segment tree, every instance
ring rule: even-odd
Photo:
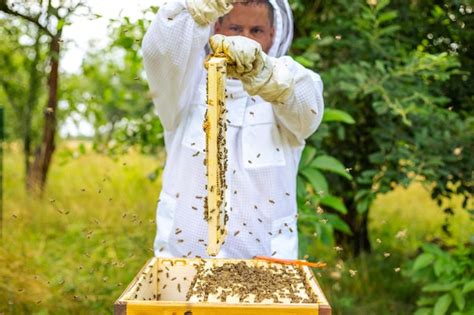
[[[65,26],[70,23],[70,18],[81,9],[85,7],[82,1],[78,0],[64,0],[55,2],[42,0],[34,1],[29,1],[28,6],[22,6],[15,2],[4,0],[0,0],[0,10],[9,16],[21,19],[37,29],[36,45],[40,45],[41,33],[49,38],[48,51],[49,64],[47,68],[48,76],[48,85],[47,102],[44,112],[44,120],[41,144],[37,147],[33,163],[30,168],[28,156],[29,152],[29,140],[26,135],[24,141],[26,160],[27,177],[26,179],[27,187],[31,190],[42,191],[45,185],[48,171],[55,148],[55,139],[57,124],[57,112],[59,81],[59,65],[61,53],[62,34]],[[30,81],[32,85],[40,84],[34,78],[39,78],[37,69],[32,66],[30,76]],[[29,105],[24,108],[31,108],[37,97],[37,92],[30,93]],[[27,111],[26,116],[32,113]],[[39,46],[37,56],[39,57]],[[36,87],[33,91],[38,91]],[[6,90],[10,90],[8,86]]]
[[[0,21],[0,32],[1,36],[4,40],[0,50],[0,67],[1,71],[0,82],[0,94],[6,105],[8,126],[7,126],[7,138],[12,139],[21,139],[23,143],[25,173],[28,174],[30,169],[32,150],[32,145],[38,136],[36,131],[38,128],[34,119],[37,115],[37,111],[38,103],[43,100],[44,96],[41,89],[43,82],[43,74],[45,61],[44,38],[38,28],[34,26],[29,28],[28,33],[28,25],[21,21],[12,22],[12,19],[2,18]],[[19,41],[23,35],[23,42]]]
[[[144,73],[141,52],[141,41],[149,24],[144,18],[133,21],[126,17],[122,17],[110,21],[109,28],[109,34],[110,42],[107,47],[98,51],[91,48],[83,62],[80,74],[67,77],[65,98],[72,108],[76,104],[84,104],[85,111],[78,113],[92,123],[95,131],[94,146],[97,151],[112,154],[119,154],[130,147],[135,146],[145,153],[154,153],[163,146],[163,129],[159,120],[153,112],[153,105],[147,82],[144,79]],[[152,8],[150,10],[156,12],[157,8]]]
[[[464,206],[468,207],[472,193],[473,145],[472,99],[467,91],[462,89],[466,82],[472,82],[472,74],[466,71],[463,63],[472,68],[471,58],[463,53],[469,35],[464,35],[460,28],[472,23],[472,18],[464,17],[464,25],[450,17],[450,12],[433,1],[413,2],[407,5],[386,0],[360,1],[355,2],[343,0],[333,1],[329,4],[318,1],[295,0],[296,39],[292,52],[301,63],[316,70],[322,74],[326,89],[325,96],[327,108],[343,109],[355,119],[355,125],[337,124],[325,126],[310,139],[309,143],[322,153],[334,156],[350,169],[353,180],[348,181],[336,176],[327,176],[334,194],[344,197],[344,203],[348,210],[345,220],[353,232],[353,236],[340,235],[339,240],[349,246],[355,254],[370,250],[368,230],[368,217],[371,204],[378,194],[389,192],[397,185],[406,185],[419,179],[432,189],[433,197],[441,202],[442,198],[460,194],[465,198]],[[445,41],[446,34],[455,34],[448,40],[458,46],[457,53],[445,45],[432,45],[439,41]],[[463,13],[457,0],[446,6]],[[425,26],[427,20],[437,28],[429,28]],[[461,84],[455,81],[456,76],[464,78]],[[438,33],[428,33],[434,29],[445,31]],[[462,95],[456,95],[459,90],[464,91]],[[426,42],[425,38],[431,38],[431,42]]]

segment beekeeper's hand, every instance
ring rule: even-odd
[[[230,12],[233,7],[232,5],[236,0],[185,0],[188,10],[193,18],[199,25],[204,26],[212,24],[217,21],[218,18]]]
[[[241,80],[246,91],[251,95],[258,95],[268,102],[282,103],[288,100],[294,91],[294,79],[287,67],[276,59],[268,56],[263,52],[260,44],[254,40],[241,36],[233,36],[215,35],[210,38],[210,46],[215,54],[222,54],[226,56],[228,63],[228,76],[236,78]]]

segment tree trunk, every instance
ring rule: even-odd
[[[29,178],[31,159],[32,151],[31,153],[32,139],[31,131],[32,129],[32,117],[34,109],[37,105],[40,85],[40,75],[38,69],[38,65],[41,59],[41,42],[40,44],[41,33],[38,28],[37,33],[34,49],[35,56],[30,66],[29,76],[29,93],[25,109],[23,123],[24,128],[23,133],[24,162],[25,172],[25,179]],[[25,180],[25,183],[28,189],[27,180]]]
[[[49,90],[47,107],[44,112],[45,121],[44,122],[42,143],[36,152],[35,159],[27,179],[27,186],[29,190],[33,190],[39,193],[43,192],[51,160],[55,149],[56,119],[56,114],[58,99],[59,62],[60,50],[60,35],[52,37],[50,46],[51,68],[48,82]]]

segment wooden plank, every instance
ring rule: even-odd
[[[151,258],[139,272],[135,277],[133,280],[127,287],[120,297],[117,299],[116,304],[120,304],[126,301],[127,300],[131,300],[133,296],[133,292],[132,290],[140,281],[140,279],[143,279],[143,274],[144,274],[149,270],[157,267],[155,267],[158,260],[158,258],[154,257],[152,258]],[[156,285],[155,283],[155,287],[156,289]]]
[[[219,57],[210,57],[206,64],[208,70],[207,87],[207,109],[205,121],[203,126],[206,133],[206,161],[208,182],[207,186],[208,194],[206,199],[205,214],[208,225],[208,244],[207,251],[210,256],[215,256],[218,254],[227,234],[226,225],[227,217],[226,208],[226,200],[225,196],[227,187],[225,179],[225,175],[227,166],[227,151],[225,147],[226,129],[225,107],[226,99],[225,87],[226,81],[226,59]]]
[[[116,302],[114,306],[114,315],[127,315],[127,303],[125,302]]]

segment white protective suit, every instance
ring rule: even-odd
[[[270,0],[275,9],[275,38],[269,54],[276,67],[286,67],[293,75],[294,89],[287,102],[275,104],[268,103],[258,96],[251,97],[244,89],[240,81],[231,79],[227,80],[227,117],[229,121],[227,131],[228,165],[227,183],[229,187],[227,205],[229,220],[227,224],[228,236],[218,256],[222,258],[250,258],[259,255],[296,259],[298,254],[296,183],[297,170],[305,139],[315,131],[321,122],[324,107],[322,95],[323,85],[319,75],[303,67],[285,54],[292,40],[292,16],[287,0]],[[203,217],[203,198],[206,194],[206,171],[203,161],[205,157],[205,135],[202,126],[206,109],[206,72],[202,63],[206,55],[205,48],[213,29],[212,25],[202,26],[195,22],[187,9],[185,0],[169,1],[160,8],[143,41],[143,53],[146,72],[157,113],[165,129],[165,142],[167,157],[162,182],[162,188],[157,207],[157,233],[154,245],[155,255],[162,257],[208,257],[206,250],[208,227]]]

